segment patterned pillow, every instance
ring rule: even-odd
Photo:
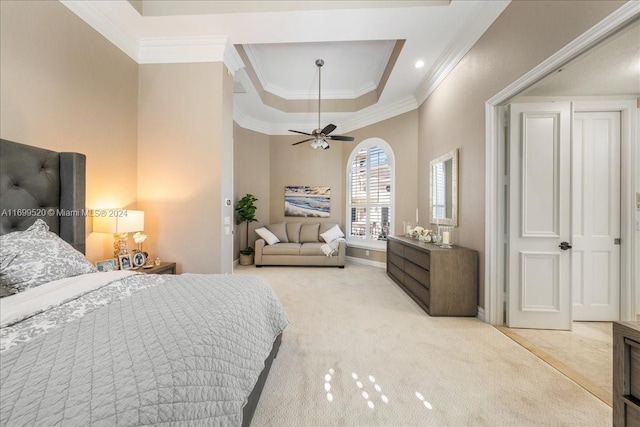
[[[10,287],[20,291],[35,287],[51,281],[97,271],[93,265],[79,252],[55,234],[49,231],[48,225],[39,218],[31,227],[24,231],[13,232],[0,237],[0,285]]]

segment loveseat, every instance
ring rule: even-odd
[[[346,251],[346,243],[344,235],[337,224],[331,223],[296,223],[282,222],[275,224],[270,224],[255,231],[260,237],[255,243],[255,265],[259,267],[267,265],[276,266],[288,265],[305,266],[332,266],[344,268]]]

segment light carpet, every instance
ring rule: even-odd
[[[612,424],[611,408],[491,326],[473,318],[430,317],[421,309],[388,277],[383,269],[348,263],[345,269],[292,267],[235,267],[234,274],[256,274],[268,280],[286,309],[292,324],[285,330],[279,354],[274,362],[252,423],[257,426],[607,426]]]

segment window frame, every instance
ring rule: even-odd
[[[390,170],[391,192],[389,214],[391,219],[389,227],[389,234],[392,235],[395,231],[395,201],[396,197],[395,174],[395,160],[393,151],[390,145],[382,139],[374,137],[366,139],[355,146],[349,156],[346,167],[346,210],[345,221],[346,231],[345,233],[348,246],[359,248],[386,251],[386,241],[367,238],[358,238],[351,236],[352,212],[352,165],[357,155],[361,150],[366,149],[369,157],[371,147],[378,147],[383,150],[386,156]],[[367,183],[370,176],[370,164],[367,164]],[[367,193],[367,202],[365,208],[369,209],[369,196]]]

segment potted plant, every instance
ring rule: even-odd
[[[245,248],[240,250],[240,265],[253,265],[254,248],[249,246],[249,223],[258,221],[255,216],[257,208],[253,203],[259,199],[250,194],[247,194],[236,202],[234,209],[236,213],[236,225],[240,225],[241,223],[246,222],[246,241]]]

